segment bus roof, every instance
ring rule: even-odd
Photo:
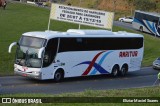
[[[160,14],[155,12],[148,12],[137,10],[134,11],[137,12],[150,15],[157,17],[160,17]]]
[[[142,35],[133,33],[129,33],[124,31],[114,32],[106,30],[84,30],[74,29],[70,29],[66,32],[50,31],[41,31],[29,32],[22,34],[25,36],[35,37],[47,39],[55,38],[60,37],[60,38],[69,37],[82,37],[86,38],[84,37],[90,38],[95,37],[99,38],[97,37],[105,37],[103,38],[108,37],[143,37]]]

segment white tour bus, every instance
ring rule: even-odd
[[[154,35],[160,36],[160,14],[156,13],[147,12],[136,10],[135,12],[134,19],[132,23],[133,28],[142,31],[140,32],[145,32],[150,33]]]
[[[9,48],[9,52],[11,52],[11,48],[15,45],[17,45],[16,57],[14,67],[14,73],[22,76],[29,77],[41,80],[52,79],[59,81],[64,78],[69,77],[86,76],[104,74],[113,74],[111,75],[116,76],[119,74],[123,76],[129,71],[133,71],[140,70],[142,60],[143,56],[143,48],[144,50],[143,41],[143,37],[142,35],[124,32],[113,32],[105,30],[81,30],[71,29],[66,32],[47,31],[43,32],[30,32],[24,33],[19,42],[17,43],[15,42],[11,44]]]

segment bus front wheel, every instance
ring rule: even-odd
[[[64,71],[60,69],[59,71],[58,69],[54,75],[54,80],[57,82],[61,81],[64,77]]]

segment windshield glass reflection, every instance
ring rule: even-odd
[[[17,48],[16,63],[17,64],[22,65],[20,66],[24,66],[36,68],[40,68],[42,63],[40,58],[38,58],[38,53],[40,49],[31,48],[22,46],[21,46]]]

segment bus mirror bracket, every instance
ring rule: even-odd
[[[8,52],[11,53],[11,51],[12,47],[18,44],[17,42],[12,42],[14,43],[11,43],[9,47]]]
[[[38,58],[41,58],[42,56],[42,54],[45,48],[44,47],[40,49],[38,53]]]

